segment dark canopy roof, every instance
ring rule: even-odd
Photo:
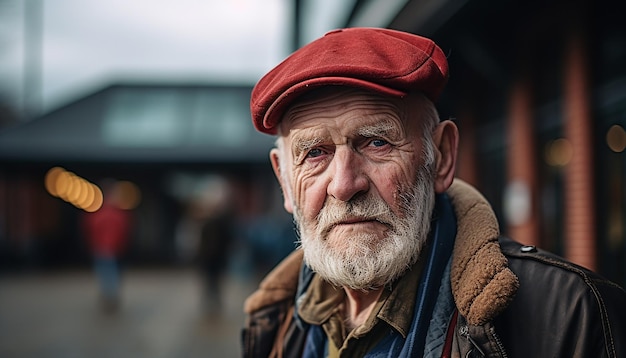
[[[96,162],[137,162],[236,163],[266,161],[274,138],[255,131],[251,123],[249,109],[251,86],[210,85],[204,86],[146,85],[113,85],[33,120],[0,130],[0,161],[73,161]]]

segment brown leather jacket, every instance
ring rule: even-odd
[[[556,256],[533,247],[524,246],[500,235],[496,218],[489,204],[475,189],[459,180],[455,180],[448,192],[457,217],[457,231],[450,276],[453,297],[459,314],[452,341],[451,357],[626,357],[626,292],[618,286],[594,273],[565,261]],[[259,289],[247,299],[244,308],[248,316],[243,333],[243,357],[300,357],[305,335],[293,321],[293,303],[298,283],[298,276],[302,262],[302,252],[296,251],[275,268],[261,283]]]

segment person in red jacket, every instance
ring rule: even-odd
[[[84,227],[89,246],[94,262],[94,269],[98,280],[103,307],[107,310],[116,310],[119,304],[120,284],[120,275],[119,260],[127,245],[130,229],[130,215],[128,211],[120,208],[114,182],[107,181],[102,184],[103,196],[103,203],[100,209],[94,212],[86,214],[84,218]]]

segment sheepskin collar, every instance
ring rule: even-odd
[[[452,256],[451,285],[455,302],[459,311],[471,325],[481,325],[491,320],[501,312],[513,298],[519,285],[518,279],[508,267],[506,257],[501,253],[498,238],[500,233],[496,217],[486,199],[475,188],[457,178],[447,192],[450,198],[457,217],[457,235]],[[258,290],[247,299],[244,305],[244,312],[250,313],[270,304],[293,298],[297,288],[299,271],[302,264],[303,254],[301,250],[296,250],[272,271],[261,283]]]
[[[519,282],[516,276],[508,267],[506,257],[502,254],[498,240],[500,233],[498,223],[494,213],[487,201],[475,188],[457,178],[447,192],[457,217],[457,235],[453,252],[451,271],[451,285],[454,298],[457,308],[470,325],[481,325],[491,320],[504,310],[508,304],[513,298],[519,286]]]

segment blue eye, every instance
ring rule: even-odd
[[[312,158],[317,157],[323,154],[322,150],[318,148],[314,148],[316,149],[312,149],[307,153],[307,157],[308,157]]]
[[[380,139],[375,139],[371,141],[371,145],[373,145],[375,147],[381,147],[387,145],[388,143],[387,141]]]

